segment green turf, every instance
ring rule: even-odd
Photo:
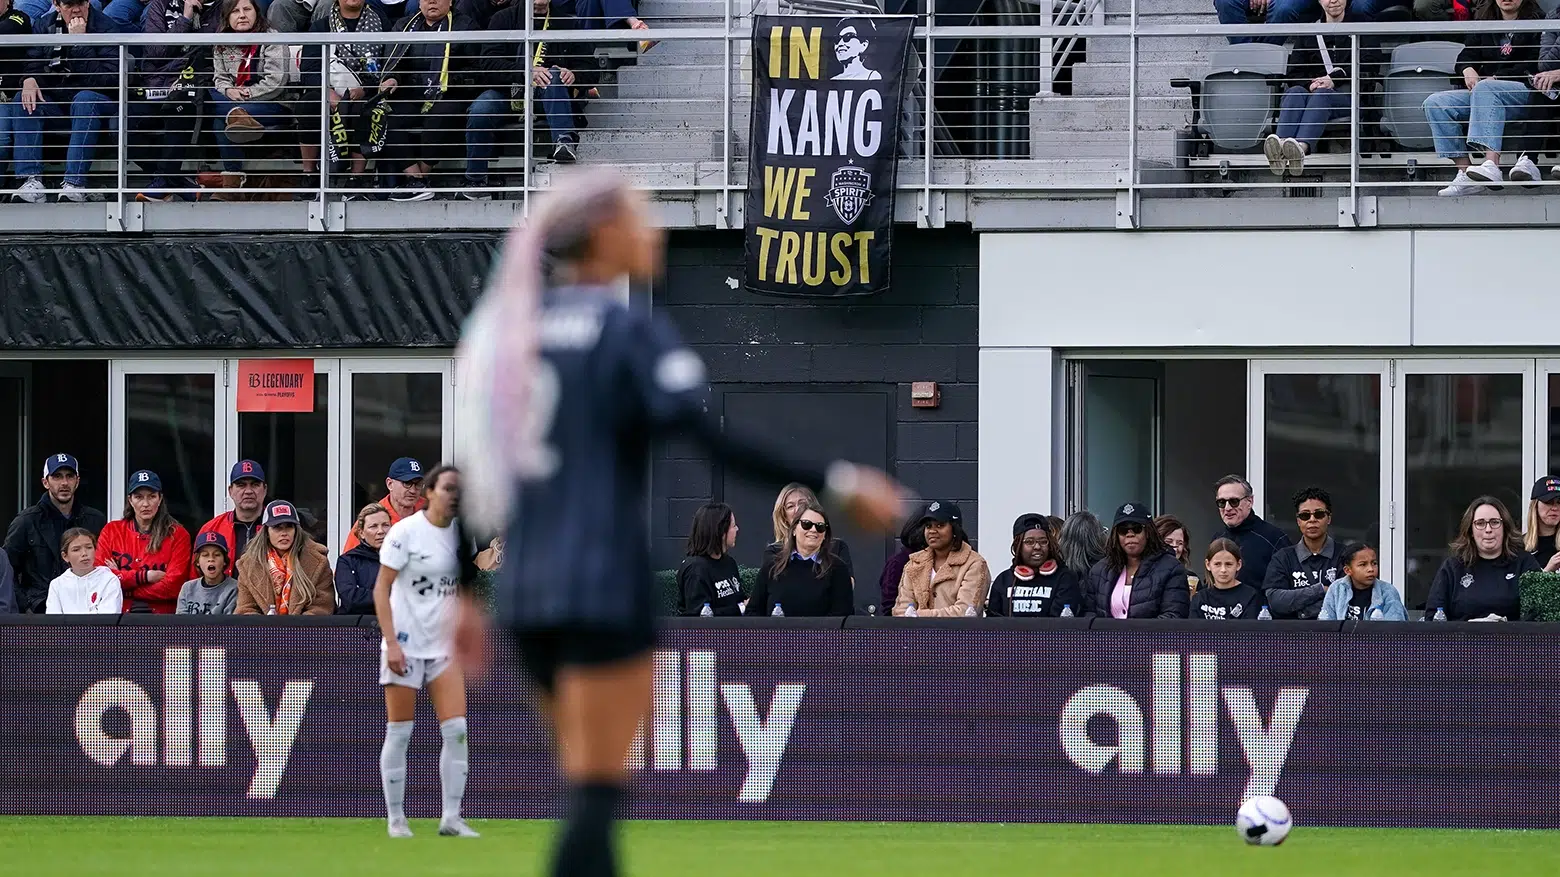
[[[1215,827],[864,823],[636,822],[624,825],[625,877],[831,877],[835,875],[1025,877],[1068,875],[1223,875],[1366,877],[1468,875],[1508,877],[1560,874],[1560,832],[1491,832],[1427,830],[1298,829],[1280,849],[1243,846],[1232,828]],[[415,839],[389,841],[380,820],[326,820],[0,817],[0,873],[22,875],[154,875],[158,877],[246,877],[260,875],[355,877],[540,874],[553,827],[547,822],[472,821],[485,836],[474,841],[437,837],[435,822],[414,821]]]

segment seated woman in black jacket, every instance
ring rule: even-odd
[[[696,511],[686,546],[686,555],[677,572],[679,591],[679,615],[686,617],[703,615],[706,606],[714,616],[737,616],[741,614],[742,596],[738,563],[729,554],[735,546],[739,529],[732,508],[722,503],[707,503]]]
[[[1024,514],[1014,522],[1012,547],[1013,567],[995,576],[990,591],[985,614],[990,617],[1060,617],[1066,607],[1074,616],[1083,614],[1082,592],[1075,574],[1057,560],[1057,538],[1046,517],[1036,514]]]
[[[780,551],[761,568],[746,610],[749,616],[847,616],[852,614],[854,602],[850,572],[833,552],[830,538],[831,527],[820,505],[808,501],[803,506]]]
[[[1287,76],[1290,86],[1282,100],[1276,134],[1269,134],[1264,143],[1264,152],[1274,175],[1297,175],[1303,172],[1305,156],[1314,151],[1324,129],[1330,121],[1349,115],[1351,39],[1348,35],[1298,36],[1288,62]],[[1362,20],[1348,12],[1349,0],[1320,0],[1325,22],[1332,24]]]
[[[1458,57],[1452,89],[1430,95],[1423,104],[1438,155],[1452,160],[1458,169],[1452,184],[1438,193],[1450,197],[1480,194],[1487,187],[1498,188],[1503,180],[1500,164],[1505,123],[1526,116],[1533,93],[1528,80],[1538,72],[1541,34],[1508,32],[1470,35]],[[1544,15],[1536,0],[1484,0],[1475,13],[1475,21],[1513,21],[1542,19]],[[1528,184],[1539,180],[1539,171],[1525,154],[1519,156],[1510,173],[1510,181]],[[1485,152],[1482,164],[1472,165],[1469,150]]]
[[[1189,594],[1186,569],[1166,547],[1151,521],[1147,508],[1142,503],[1126,503],[1118,509],[1106,545],[1106,556],[1091,569],[1084,585],[1084,596],[1087,614],[1094,617],[1131,618],[1187,618],[1189,610]]]
[[[1523,548],[1522,539],[1509,512],[1501,501],[1491,496],[1480,496],[1469,505],[1460,521],[1457,538],[1450,544],[1451,553],[1433,579],[1425,605],[1425,618],[1433,618],[1441,610],[1446,620],[1518,620],[1520,613],[1520,579],[1522,574],[1541,569],[1532,555]]]

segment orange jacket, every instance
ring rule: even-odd
[[[376,503],[388,512],[392,526],[402,518],[390,503],[388,495]],[[347,539],[342,550],[343,554],[359,544],[360,540],[355,532],[349,531]],[[420,497],[414,507],[414,512],[426,508],[426,500]]]
[[[209,532],[215,532],[223,536],[228,546],[229,562],[226,572],[229,576],[236,577],[236,567],[239,551],[236,538],[236,517],[232,510],[219,515],[207,523],[198,531],[197,535]],[[258,535],[258,520],[255,525]]]
[[[191,539],[187,531],[177,524],[155,553],[150,551],[150,537],[138,531],[133,521],[121,519],[107,523],[98,538],[95,560],[97,565],[112,566],[121,585],[125,612],[150,610],[162,614],[171,614],[175,612],[177,598],[184,583],[190,579]],[[153,570],[164,572],[163,578],[155,583],[146,583],[147,574]]]

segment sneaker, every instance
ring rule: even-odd
[[[552,159],[556,162],[562,164],[572,164],[577,161],[576,146],[575,142],[569,138],[561,138],[555,147],[552,154]]]
[[[1541,178],[1540,169],[1523,153],[1518,159],[1508,176],[1509,181],[1529,187],[1536,185]]]
[[[479,180],[467,177],[462,180],[463,189],[459,193],[460,198],[470,201],[492,201],[492,193],[487,188],[489,184],[486,179]]]
[[[424,179],[415,177],[407,177],[404,183],[393,192],[390,197],[391,201],[406,202],[413,202],[431,200],[436,194],[429,189],[427,183]]]
[[[404,818],[390,820],[388,826],[388,835],[392,838],[408,838],[413,837],[413,833],[406,819]]]
[[[67,201],[75,203],[86,203],[89,199],[89,194],[85,187],[67,182],[62,184],[58,197],[58,201]]]
[[[468,826],[459,816],[441,819],[438,834],[442,836],[477,838],[481,835]]]
[[[245,144],[255,142],[263,136],[265,130],[263,125],[242,107],[236,107],[229,111],[225,119],[225,133],[230,142],[237,144]]]
[[[34,176],[28,178],[12,195],[13,200],[32,204],[43,203],[47,200],[47,190],[41,177]]]
[[[1503,176],[1498,164],[1491,160],[1486,159],[1483,163],[1470,167],[1465,174],[1476,183],[1488,184],[1491,189],[1499,189],[1503,180]]]
[[[1281,150],[1290,175],[1297,176],[1303,173],[1306,154],[1305,148],[1296,138],[1285,138],[1281,145]]]
[[[1560,165],[1552,167],[1549,175],[1552,180],[1560,180]]]
[[[1460,197],[1480,194],[1487,190],[1485,186],[1474,182],[1466,172],[1459,170],[1450,185],[1440,190],[1438,194],[1443,197]]]
[[[1264,140],[1263,151],[1268,162],[1271,173],[1277,176],[1283,176],[1288,172],[1287,163],[1284,158],[1282,150],[1282,140],[1275,134],[1268,134]]]

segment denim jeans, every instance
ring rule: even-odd
[[[1504,129],[1507,120],[1524,118],[1532,93],[1526,84],[1514,81],[1487,79],[1479,82],[1473,90],[1455,89],[1436,93],[1425,99],[1423,104],[1428,122],[1431,128],[1437,154],[1444,158],[1456,159],[1466,156],[1471,148],[1501,152]]]
[[[1271,0],[1265,16],[1255,17],[1251,11],[1250,0],[1213,0],[1220,24],[1235,25],[1263,22],[1273,24],[1311,23],[1322,19],[1320,3],[1316,0]],[[1349,11],[1370,20],[1380,10],[1400,4],[1403,0],[1355,0],[1349,4]],[[1230,37],[1231,43],[1254,42],[1283,43],[1290,38],[1281,34],[1270,37]]]
[[[13,118],[16,113],[21,112],[19,104],[8,102],[0,102],[0,175],[4,175],[10,172],[10,164],[13,158]]]
[[[70,92],[44,92],[46,101],[40,103],[31,115],[22,107],[20,94],[15,98],[12,121],[17,175],[21,177],[41,176],[43,172],[42,155],[42,137],[45,120],[68,120],[70,137],[65,170],[65,182],[77,186],[85,186],[99,132],[104,128],[107,118],[117,113],[114,99],[99,92],[84,90],[75,92],[68,108],[59,101]]]
[[[487,89],[472,102],[467,114],[466,144],[467,148],[466,177],[474,181],[485,181],[488,170],[488,163],[497,155],[496,132],[514,117],[506,90]],[[567,89],[558,78],[558,67],[552,67],[552,83],[544,87],[532,87],[532,94],[547,119],[554,144],[562,137],[575,138],[573,104]]]
[[[243,150],[239,144],[231,143],[226,134],[226,117],[234,108],[242,108],[269,130],[277,126],[290,112],[286,105],[276,102],[235,102],[214,89],[208,93],[210,100],[210,111],[213,129],[224,172],[242,172]]]
[[[1303,86],[1294,86],[1287,91],[1282,100],[1276,134],[1282,138],[1293,138],[1306,144],[1309,150],[1314,152],[1317,143],[1327,123],[1349,114],[1350,99],[1348,94],[1339,93],[1331,89],[1318,89],[1312,92]]]
[[[103,10],[105,14],[123,29],[129,32],[140,32],[147,5],[143,0],[109,0]]]

